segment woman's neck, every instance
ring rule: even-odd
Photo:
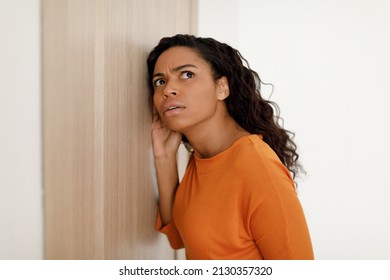
[[[230,115],[226,114],[219,121],[215,121],[212,125],[208,125],[207,127],[200,127],[193,129],[185,134],[191,145],[197,157],[202,158],[209,158],[214,156],[224,151],[228,148],[237,140],[242,137],[251,134],[245,130],[238,125]]]

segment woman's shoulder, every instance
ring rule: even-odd
[[[291,175],[286,167],[285,167],[276,154],[268,144],[264,142],[261,135],[249,135],[237,146],[231,158],[232,167],[242,174],[244,178],[250,178],[250,180],[262,181],[266,178],[269,179],[275,177],[283,177],[292,181]]]
[[[233,152],[234,153],[233,157],[239,161],[247,162],[252,160],[259,161],[264,161],[266,162],[272,160],[280,161],[277,155],[267,143],[263,141],[262,135],[255,135],[251,134],[240,139],[241,140],[236,146]]]

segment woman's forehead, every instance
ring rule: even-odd
[[[155,70],[154,72],[158,72],[159,70],[163,70],[167,68],[174,69],[182,65],[190,64],[201,68],[209,65],[203,58],[202,59],[196,51],[190,48],[178,46],[179,47],[174,47],[170,48],[162,53],[156,61]]]

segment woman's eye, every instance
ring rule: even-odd
[[[181,73],[181,78],[185,79],[189,79],[194,77],[194,73],[193,73],[189,71],[184,71],[186,72]]]
[[[161,86],[165,84],[165,81],[162,79],[158,79],[153,82],[153,83],[155,87],[157,87]]]

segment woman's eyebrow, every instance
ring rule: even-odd
[[[191,64],[183,64],[185,65],[181,65],[176,67],[172,69],[172,72],[177,72],[185,68],[198,68],[195,65]],[[154,75],[153,73],[152,79],[156,77],[162,77],[166,76],[162,73],[155,73]]]
[[[194,68],[198,68],[194,65],[190,64],[186,64],[179,66],[172,69],[172,72],[176,72],[188,67]]]

